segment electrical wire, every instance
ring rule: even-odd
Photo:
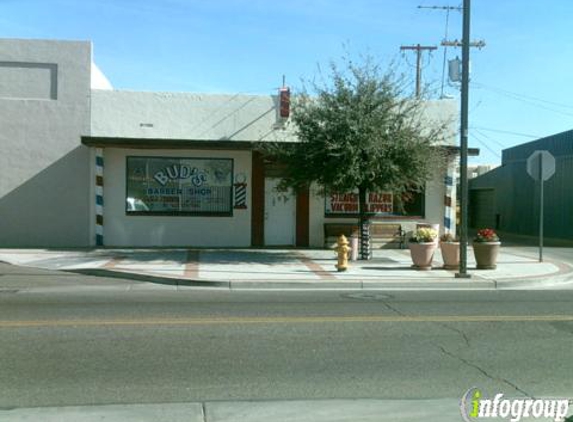
[[[218,113],[222,110],[226,108],[226,106],[242,95],[242,93],[236,93],[216,108],[212,110],[209,116],[199,122],[199,123],[192,127],[191,132],[192,133],[196,131],[205,124],[209,124],[209,119],[212,117],[218,117]],[[201,134],[203,134],[212,129],[213,125],[212,127],[206,130]]]
[[[471,136],[488,150],[488,151],[501,160],[501,154],[492,149],[489,145],[476,134],[475,133],[471,133]]]
[[[473,128],[473,130],[483,137],[489,141],[494,143],[500,147],[505,149],[505,145],[504,145],[500,142],[492,138],[481,131],[479,129]]]
[[[218,126],[226,120],[230,118],[242,109],[246,107],[247,105],[255,100],[255,97],[253,96],[245,102],[240,105],[236,108],[232,110],[217,121],[210,127],[201,132],[198,136],[200,138],[207,133],[213,129]],[[232,102],[230,101],[240,94],[237,94],[231,98],[220,107],[219,106],[219,110],[223,108],[226,104]],[[215,115],[212,113],[210,117]]]
[[[534,139],[541,138],[541,136],[529,134],[526,134],[517,132],[498,129],[490,128],[479,126],[473,126],[469,129],[475,129],[488,131],[493,132],[508,134],[512,135],[517,136],[525,137]]]
[[[477,87],[501,92],[518,97],[522,97],[522,98],[540,102],[559,107],[573,109],[573,105],[564,104],[546,100],[527,95],[514,92],[504,89],[496,87],[481,83],[475,82],[470,81],[471,84]]]
[[[474,82],[471,84],[475,87],[485,89],[498,94],[517,101],[542,109],[566,116],[573,117],[573,113],[566,112],[553,107],[549,107],[539,103],[544,103],[551,104],[555,106],[567,108],[573,108],[567,105],[556,103],[551,102],[533,97],[527,96],[498,88],[490,87],[486,85]]]

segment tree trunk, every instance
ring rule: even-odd
[[[370,243],[370,222],[366,211],[366,189],[363,187],[359,187],[359,215],[360,237],[360,256],[362,260],[370,260],[372,257]]]

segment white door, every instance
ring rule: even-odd
[[[279,178],[265,178],[265,220],[264,224],[265,246],[291,246],[295,244],[296,216],[296,199],[291,190],[287,192],[278,192],[276,188],[280,180]]]

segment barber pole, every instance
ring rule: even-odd
[[[247,184],[245,183],[235,183],[234,186],[235,193],[234,198],[235,198],[234,205],[234,209],[247,209],[246,200],[246,196]]]
[[[104,210],[103,187],[103,175],[104,165],[103,148],[95,148],[95,168],[96,172],[95,179],[95,188],[96,200],[95,204],[96,212],[96,224],[95,228],[96,238],[96,246],[104,246],[104,237],[103,214]]]
[[[451,163],[447,168],[447,173],[444,180],[445,184],[444,209],[444,225],[445,233],[450,233],[454,227],[455,221],[453,204],[453,200],[454,174],[454,169]]]

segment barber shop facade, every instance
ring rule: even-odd
[[[3,180],[0,192],[0,224],[4,234],[0,238],[0,246],[11,247],[254,247],[277,246],[322,247],[326,246],[325,227],[330,224],[355,224],[358,216],[358,198],[355,192],[320,193],[317,185],[296,193],[277,191],[282,166],[267,159],[255,146],[262,142],[297,142],[288,114],[288,90],[284,89],[270,95],[227,95],[123,91],[114,89],[92,62],[90,42],[1,40],[8,57],[0,57],[0,69],[12,82],[11,89],[0,85],[0,106],[5,120],[11,117],[10,133],[3,135],[2,143],[18,157],[23,143],[35,149],[37,159],[17,168],[7,179],[9,168],[18,167],[12,159],[1,163]],[[423,193],[413,194],[404,210],[397,210],[392,192],[369,192],[367,200],[373,224],[399,224],[407,232],[420,223],[439,224],[441,231],[454,231],[455,190],[453,177],[456,158],[453,148],[447,169],[438,166],[433,180],[429,181]],[[450,100],[428,102],[426,109],[428,118],[455,123],[456,105]],[[57,193],[52,199],[44,201],[48,189]],[[17,130],[19,124],[31,126],[31,131]],[[455,142],[455,127],[451,128],[451,145]],[[65,193],[62,184],[69,185]]]

